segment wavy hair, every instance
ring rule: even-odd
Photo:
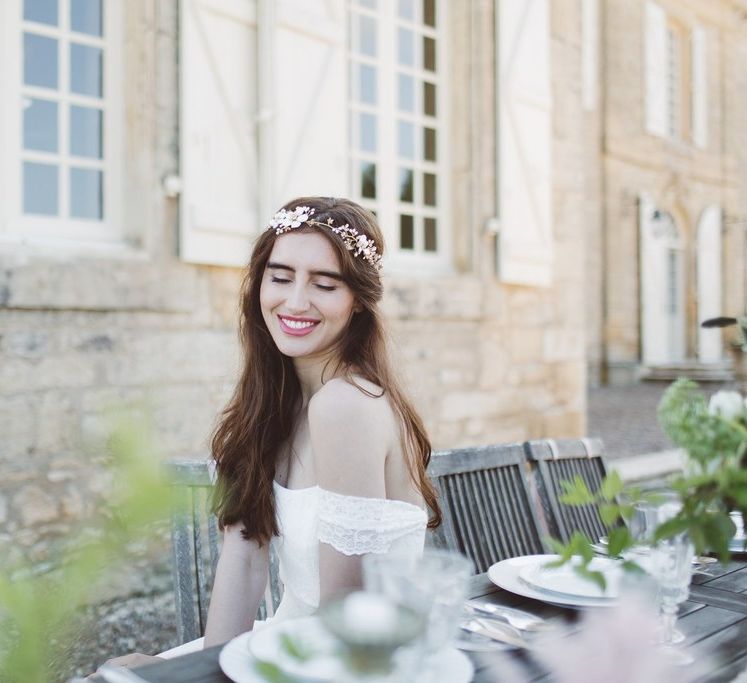
[[[273,230],[264,230],[257,240],[241,287],[239,332],[243,356],[243,367],[239,381],[213,435],[212,453],[217,465],[218,481],[213,506],[221,525],[243,524],[243,537],[263,544],[278,534],[273,488],[276,465],[281,447],[291,439],[302,401],[300,384],[291,359],[278,350],[263,319],[260,304],[260,288],[263,274],[277,236]],[[442,519],[435,489],[425,472],[431,453],[431,445],[421,419],[401,388],[389,361],[381,316],[378,306],[384,292],[379,273],[368,261],[351,253],[337,235],[325,228],[303,225],[293,230],[301,232],[317,231],[329,241],[338,256],[343,279],[350,288],[359,307],[338,343],[339,370],[350,382],[355,383],[353,375],[358,375],[382,388],[380,397],[387,396],[401,424],[401,435],[410,476],[430,509],[429,529],[437,527]],[[314,208],[313,221],[325,222],[330,218],[336,226],[347,224],[374,240],[380,255],[384,249],[383,237],[373,214],[351,200],[302,196],[282,207],[290,211],[299,206]]]

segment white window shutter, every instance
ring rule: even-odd
[[[646,2],[644,15],[645,57],[645,127],[647,132],[662,137],[666,135],[668,118],[667,106],[668,68],[667,45],[667,28],[665,11],[655,2]]]
[[[707,47],[705,31],[702,26],[695,25],[692,31],[692,118],[693,143],[700,148],[706,148],[708,133],[708,106]]]
[[[344,0],[283,0],[275,4],[275,29],[272,48],[274,100],[272,147],[268,152],[273,181],[271,191],[274,208],[297,196],[306,195],[345,196],[347,192],[348,166],[347,123],[348,100],[347,81],[346,4]]]
[[[498,266],[500,279],[507,283],[549,287],[552,280],[552,107],[550,73],[550,41],[549,0],[499,0],[497,5],[498,65],[498,121],[499,155],[497,171],[500,227],[498,249]]]
[[[257,113],[258,49],[256,0],[183,0],[180,4],[180,160],[181,187],[179,252],[182,260],[194,263],[243,266],[248,260],[251,240],[259,228],[258,202]]]

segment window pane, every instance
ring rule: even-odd
[[[376,44],[377,40],[376,31],[376,22],[373,18],[366,16],[359,16],[359,51],[361,54],[376,57]]]
[[[360,149],[369,152],[376,152],[377,145],[376,126],[376,119],[374,115],[364,113],[360,113]]]
[[[24,20],[46,24],[54,26],[58,25],[58,0],[25,0],[24,4],[23,15]]]
[[[426,70],[436,72],[436,43],[434,39],[426,36],[423,39],[423,65]]]
[[[424,0],[423,5],[423,22],[427,25],[432,27],[436,27],[436,0]]]
[[[361,197],[375,199],[376,197],[376,168],[375,164],[368,162],[361,162],[360,166],[361,182]]]
[[[398,106],[400,111],[414,112],[415,104],[414,105],[415,92],[415,80],[410,76],[399,73],[398,80]]]
[[[23,149],[49,152],[58,152],[58,103],[38,99],[26,99],[24,104],[23,121]]]
[[[70,113],[70,150],[73,155],[99,159],[103,157],[103,147],[102,126],[103,112],[97,109],[79,106],[71,106]]]
[[[74,93],[99,97],[103,95],[102,79],[103,67],[103,54],[100,48],[71,43],[70,49],[70,89]]]
[[[377,0],[358,0],[358,5],[369,8],[374,9],[376,9],[377,4]]]
[[[400,249],[414,249],[414,220],[413,216],[407,215],[400,215]]]
[[[49,215],[53,216],[58,214],[58,168],[52,165],[28,162],[23,163],[23,209],[25,214]]]
[[[424,251],[434,252],[437,251],[437,226],[436,219],[432,218],[424,218]]]
[[[424,128],[424,159],[431,161],[436,161],[436,130],[431,128]]]
[[[70,212],[72,217],[86,219],[103,219],[103,175],[101,171],[89,169],[72,168],[70,172]]]
[[[432,116],[437,116],[436,101],[436,88],[435,84],[428,82],[423,82],[423,110],[425,115]]]
[[[24,84],[54,89],[58,88],[58,40],[29,33],[24,33]]]
[[[436,206],[437,201],[436,196],[436,175],[431,173],[424,173],[423,177],[424,185],[424,204],[431,206]]]
[[[405,19],[414,20],[414,0],[399,0],[399,16]]]
[[[414,35],[412,31],[406,29],[400,28],[398,32],[398,62],[403,65],[414,66]]]
[[[70,23],[72,30],[78,32],[96,36],[102,36],[102,5],[101,0],[72,0],[70,8]]]
[[[403,202],[407,202],[412,203],[414,200],[414,172],[410,169],[400,169],[399,188],[399,199]]]
[[[359,67],[359,100],[364,103],[371,104],[376,104],[377,100],[377,76],[376,69],[369,65],[361,64]]]
[[[399,121],[398,126],[398,152],[401,158],[414,159],[415,157],[415,143],[414,124],[404,121]]]

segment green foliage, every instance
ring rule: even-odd
[[[687,532],[697,554],[714,553],[724,562],[729,559],[729,543],[737,530],[728,512],[739,511],[743,517],[747,516],[747,404],[734,394],[719,397],[709,405],[695,382],[680,378],[665,391],[658,408],[659,421],[664,431],[674,443],[686,450],[689,459],[686,471],[671,482],[671,488],[677,493],[682,506],[676,516],[661,524],[654,533],[654,542]],[[634,540],[624,523],[632,518],[636,501],[656,502],[656,494],[642,495],[638,489],[626,489],[617,473],[613,471],[603,481],[598,491],[592,493],[578,475],[572,482],[562,481],[564,493],[559,500],[570,505],[596,505],[603,521],[608,528],[608,551],[610,556],[620,556],[634,545]],[[561,557],[555,564],[560,565],[579,555],[578,573],[586,576],[593,551],[589,540],[581,534],[575,534],[567,544],[552,540],[553,549]],[[622,566],[633,571],[641,571],[635,563],[625,561]],[[586,577],[598,583],[595,577]]]
[[[133,541],[145,539],[153,533],[155,523],[167,519],[171,509],[172,489],[161,477],[159,460],[145,427],[131,416],[121,415],[113,419],[110,443],[114,487],[107,510],[87,526],[94,529],[93,540],[80,541],[80,547],[63,551],[55,560],[56,570],[45,574],[35,573],[33,565],[9,566],[0,564],[0,679],[5,683],[46,683],[53,678],[52,666],[56,643],[63,642],[70,634],[76,610],[95,596],[96,587],[106,573],[124,560],[126,546]]]

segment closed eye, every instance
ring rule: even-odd
[[[273,276],[272,275],[271,282],[275,283],[284,284],[290,283],[290,280],[286,278],[282,278],[277,276]]]
[[[318,284],[316,286],[320,289],[324,291],[333,291],[337,288],[335,286]]]

